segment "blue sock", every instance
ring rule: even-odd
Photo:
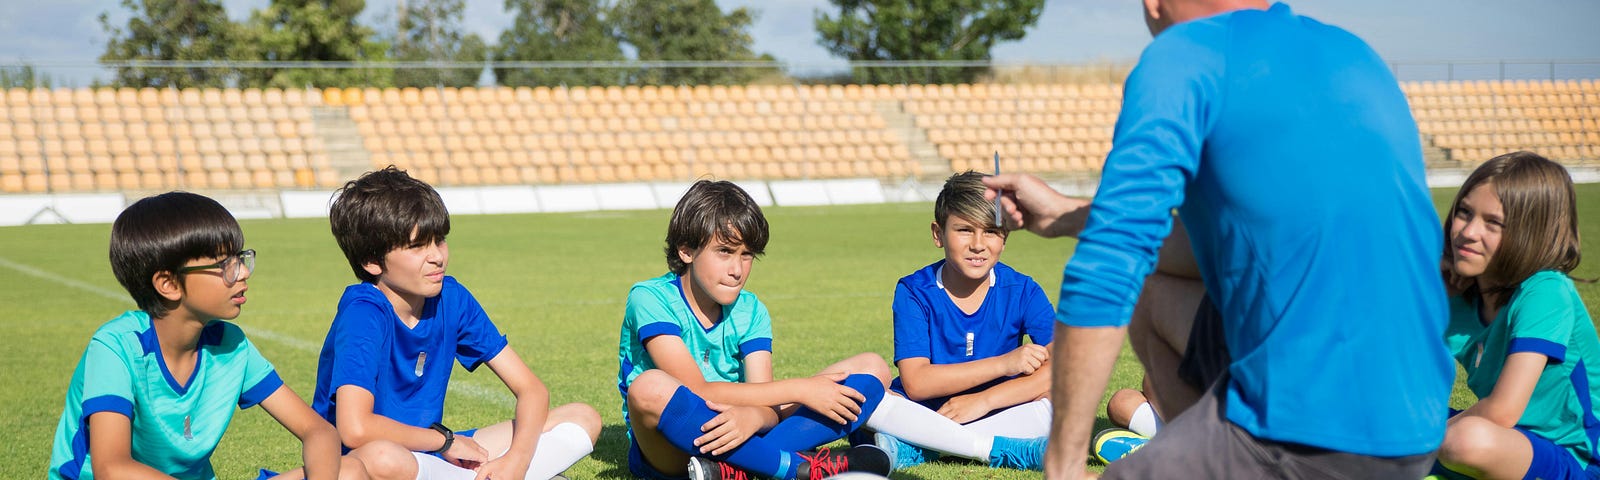
[[[777,443],[780,448],[789,451],[806,451],[844,437],[864,424],[881,401],[885,392],[883,385],[875,376],[864,374],[854,374],[839,382],[856,390],[866,397],[866,401],[862,403],[860,413],[854,421],[844,424],[840,424],[808,408],[802,408],[772,428],[764,436]]]
[[[715,456],[701,454],[693,441],[704,434],[700,428],[718,414],[706,406],[704,400],[686,387],[679,386],[663,411],[657,430],[675,447],[694,456],[702,456],[729,463],[751,472],[775,478],[785,479],[794,477],[796,467],[805,460],[790,450],[781,449],[775,442],[761,436],[752,437],[734,450]]]

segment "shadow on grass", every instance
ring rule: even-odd
[[[604,425],[595,449],[589,457],[603,465],[597,474],[597,478],[634,478],[628,467],[628,451],[630,447],[626,427],[619,425]],[[927,480],[927,478],[919,475],[902,471],[892,472],[890,477],[897,480]]]
[[[629,445],[626,426],[613,424],[604,425],[595,449],[589,457],[603,464],[597,478],[634,478],[627,465]]]

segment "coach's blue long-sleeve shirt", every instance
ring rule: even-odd
[[[1441,339],[1448,315],[1438,267],[1443,237],[1425,182],[1418,132],[1405,99],[1384,63],[1363,41],[1345,31],[1294,14],[1286,5],[1276,4],[1269,10],[1242,10],[1172,26],[1150,43],[1126,83],[1124,103],[1098,192],[1075,253],[1065,268],[1057,320],[1072,326],[1118,326],[1127,324],[1145,276],[1153,270],[1158,248],[1171,229],[1170,210],[1177,208],[1193,245],[1209,296],[1220,310],[1232,359],[1226,404],[1228,418],[1257,437],[1367,455],[1400,456],[1430,452],[1440,444],[1454,370]]]

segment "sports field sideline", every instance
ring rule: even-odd
[[[471,289],[515,348],[550,388],[553,403],[583,402],[597,407],[607,425],[594,454],[566,474],[573,479],[628,478],[616,378],[619,323],[629,285],[665,272],[662,249],[667,210],[570,214],[459,216],[453,218],[449,272]],[[806,374],[852,352],[871,351],[892,358],[889,304],[896,279],[941,257],[929,239],[930,203],[771,208],[765,210],[773,232],[766,256],[758,260],[747,287],[769,305],[774,321],[776,372],[779,378]],[[0,331],[8,346],[0,349],[0,428],[12,437],[3,447],[0,478],[37,478],[45,472],[67,382],[89,336],[100,324],[133,305],[111,274],[107,259],[108,224],[0,227],[0,303],[7,309]],[[290,386],[307,398],[314,383],[316,357],[342,288],[355,280],[333,240],[325,219],[242,220],[247,246],[260,252],[244,313],[237,320]],[[299,463],[299,443],[258,408],[237,415],[214,459],[220,478],[254,478],[255,468],[289,469]],[[445,412],[446,423],[464,429],[509,418],[512,398],[490,373],[467,374],[458,367]],[[1038,281],[1053,300],[1073,242],[1013,234],[1001,260]],[[1586,260],[1573,274],[1581,278],[1600,278],[1600,184],[1578,185],[1578,210]],[[946,460],[894,473],[897,479],[1036,478],[1038,473],[990,470],[973,463]],[[1131,350],[1125,348],[1109,390],[1137,386],[1140,378]],[[1577,284],[1592,317],[1600,318],[1600,284]],[[1449,201],[1454,189],[1434,190],[1436,204]],[[1455,407],[1468,404],[1458,384]]]

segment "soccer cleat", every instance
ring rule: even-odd
[[[1130,430],[1119,428],[1110,428],[1099,432],[1094,436],[1090,446],[1091,450],[1091,456],[1103,463],[1108,464],[1124,457],[1143,447],[1149,439]]]
[[[883,450],[892,461],[892,468],[896,470],[908,468],[937,459],[941,456],[939,452],[907,443],[894,436],[882,433],[875,433],[872,438],[872,444]]]
[[[279,473],[267,469],[261,468],[258,473],[258,476],[256,480],[265,480],[270,479],[276,477],[280,475]]]
[[[749,473],[730,464],[702,457],[691,457],[688,466],[688,479],[693,480],[749,480],[753,477]]]
[[[989,462],[991,467],[1043,471],[1045,452],[1049,437],[1041,437],[1022,439],[1007,437],[995,437],[991,449]]]
[[[822,448],[811,454],[801,453],[807,464],[798,469],[797,480],[819,480],[849,472],[861,472],[884,476],[891,471],[891,459],[887,453],[873,445],[859,445],[842,452],[834,452],[827,448]]]

